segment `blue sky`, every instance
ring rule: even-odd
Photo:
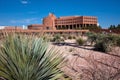
[[[64,16],[80,15],[85,16],[94,16],[98,17],[98,21],[100,25],[104,28],[106,28],[113,24],[115,25],[120,24],[120,10],[119,3],[120,5],[120,0],[0,0],[0,26],[19,26],[33,24],[42,24],[42,18],[48,15],[50,11],[51,12],[54,13],[57,17]]]

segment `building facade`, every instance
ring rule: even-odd
[[[29,25],[28,24],[28,29],[37,30],[79,30],[83,29],[87,27],[93,26],[97,26],[98,23],[97,18],[98,17],[90,16],[69,16],[61,17],[57,18],[54,14],[50,13],[49,14],[47,17],[43,18],[43,24],[41,24],[43,25],[39,24],[35,25],[37,24]]]

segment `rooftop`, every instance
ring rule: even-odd
[[[58,18],[62,19],[71,18],[82,17],[80,16],[63,16]]]

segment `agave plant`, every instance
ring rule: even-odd
[[[56,76],[61,74],[61,72],[59,68],[60,67],[63,60],[59,54],[57,52],[59,51],[53,50],[54,49],[49,47],[48,42],[47,42],[41,38],[39,38],[32,36],[31,37],[29,36],[17,34],[11,34],[13,35],[8,35],[6,36],[4,41],[2,41],[2,43],[0,47],[0,77],[2,77],[8,80],[51,80],[57,78]]]

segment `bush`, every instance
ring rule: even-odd
[[[109,43],[104,42],[104,40],[102,41],[97,41],[95,45],[94,46],[95,48],[94,49],[98,51],[104,52],[108,52],[111,51],[112,47],[112,43],[108,42]]]
[[[64,38],[62,37],[58,34],[54,35],[54,36],[52,41],[58,43],[64,42]]]
[[[68,39],[72,39],[74,38],[70,35],[69,37],[68,35]]]
[[[66,40],[67,39],[67,35],[66,34],[62,34],[62,37]]]
[[[76,39],[75,35],[74,37],[73,35],[73,39]]]
[[[118,37],[116,43],[116,45],[120,47],[120,37]]]
[[[59,40],[61,36],[58,34],[57,34],[53,36],[53,41],[55,41]]]
[[[76,38],[76,43],[79,45],[83,45],[84,44],[84,40],[82,38],[78,38],[77,40]]]
[[[90,33],[90,32],[86,34],[88,37],[88,42],[92,43],[90,44],[93,45],[93,43],[95,43],[98,37],[98,35],[94,33]]]
[[[61,56],[53,49],[50,49],[49,45],[48,47],[48,42],[45,41],[41,38],[37,38],[33,36],[27,36],[15,34],[5,35],[5,39],[6,40],[2,41],[0,48],[0,76],[6,79],[7,80],[50,80],[55,77],[59,74],[61,74],[61,70],[57,68],[62,64],[59,64],[63,61]]]
[[[112,35],[100,34],[99,34],[95,44],[95,46],[94,44],[95,50],[105,52],[110,52],[113,46],[116,45],[116,38],[117,40],[116,36]]]
[[[90,33],[85,34],[88,36],[88,41],[92,42],[91,43],[91,44],[95,43],[94,48],[95,46],[95,50],[102,51],[103,52],[107,52],[111,51],[112,47],[115,46],[120,46],[120,40],[118,36],[113,34],[100,34]]]

